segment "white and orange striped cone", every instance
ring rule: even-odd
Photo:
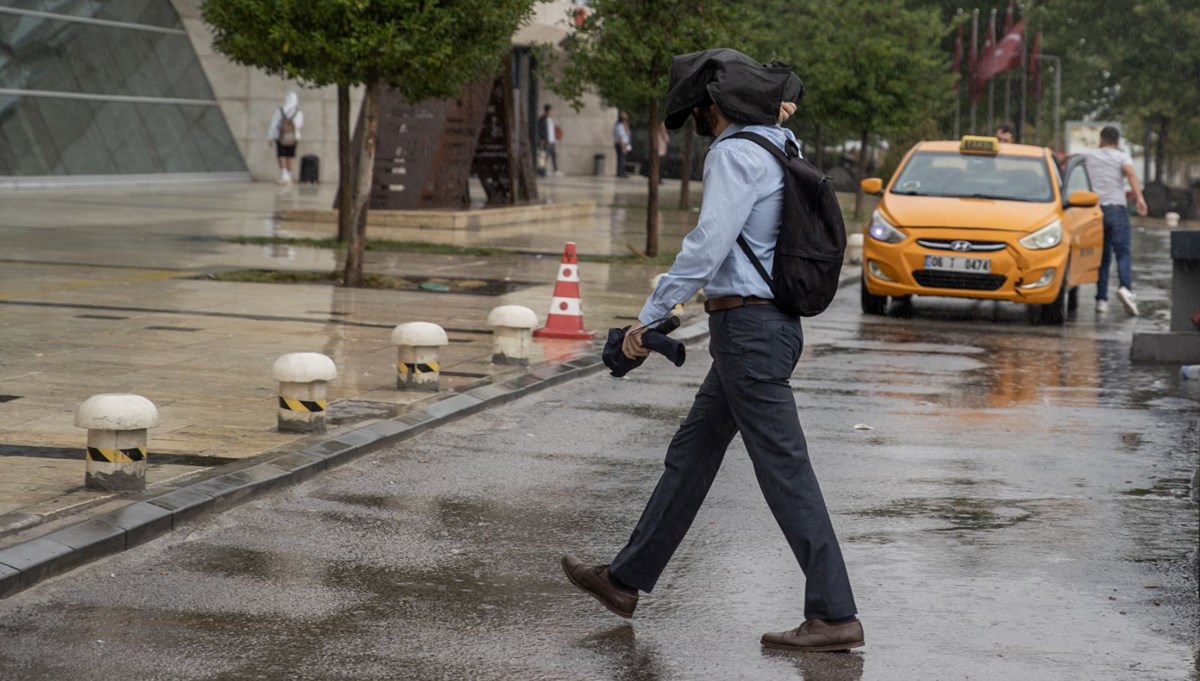
[[[584,329],[581,308],[578,267],[575,242],[567,242],[565,247],[545,327],[533,331],[533,336],[541,338],[551,338],[581,340],[592,340],[595,334]]]

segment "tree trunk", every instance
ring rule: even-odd
[[[813,145],[814,143],[814,164],[824,173],[825,171],[825,147],[823,143],[820,125],[814,127]]]
[[[683,129],[683,146],[680,161],[680,177],[681,183],[680,188],[679,209],[683,211],[690,211],[690,186],[694,147],[695,131],[693,119],[689,117]]]
[[[338,84],[337,89],[338,143],[339,181],[338,198],[338,228],[337,241],[344,244],[349,242],[352,237],[351,201],[353,196],[352,177],[350,125],[350,104],[349,85]]]
[[[660,162],[658,154],[657,143],[659,120],[657,99],[650,102],[647,142],[648,176],[648,184],[645,256],[654,257],[658,255],[659,241],[659,184]]]
[[[347,287],[361,287],[363,283],[363,264],[366,230],[366,216],[368,199],[371,191],[378,123],[378,105],[381,85],[378,81],[367,82],[362,106],[363,110],[363,132],[358,156],[351,224],[355,225],[347,253],[343,283]]]
[[[1166,116],[1160,117],[1160,130],[1156,144],[1155,161],[1155,180],[1164,184],[1169,181],[1166,171],[1166,144],[1170,119]]]
[[[863,130],[861,137],[860,153],[858,162],[857,175],[854,179],[855,181],[855,201],[854,218],[857,222],[861,217],[861,213],[864,195],[861,182],[866,176],[868,162],[869,146],[869,131]]]

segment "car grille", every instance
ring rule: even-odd
[[[930,270],[917,270],[912,274],[920,286],[931,288],[990,291],[998,290],[1004,283],[1006,278],[1002,275],[975,273],[966,273]]]
[[[947,250],[983,252],[992,252],[1002,250],[1008,245],[1002,242],[959,240],[927,239],[918,239],[917,242],[921,246],[932,249]],[[970,245],[965,249],[955,249],[952,244],[956,242],[961,242]]]

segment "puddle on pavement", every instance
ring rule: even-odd
[[[346,425],[368,420],[377,420],[394,418],[405,410],[400,407],[386,403],[356,400],[339,400],[330,404],[326,417],[327,423],[332,426]]]
[[[946,527],[928,528],[937,531],[969,531],[1003,529],[1031,519],[1035,513],[1023,502],[990,499],[957,497],[953,498],[916,498],[902,499],[880,507],[854,512],[855,515],[878,518],[926,518],[948,523]]]
[[[1150,488],[1134,488],[1123,491],[1122,494],[1129,496],[1144,496],[1184,499],[1190,496],[1191,480],[1186,478],[1170,478],[1156,481]]]
[[[678,424],[684,420],[688,413],[688,409],[671,409],[645,404],[606,404],[592,403],[579,405],[576,407],[583,410],[607,413],[616,413],[634,417],[643,418],[662,423]]]

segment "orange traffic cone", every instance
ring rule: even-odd
[[[565,247],[545,327],[533,331],[534,337],[582,340],[591,340],[595,334],[584,329],[580,301],[578,267],[575,243],[567,242]]]

